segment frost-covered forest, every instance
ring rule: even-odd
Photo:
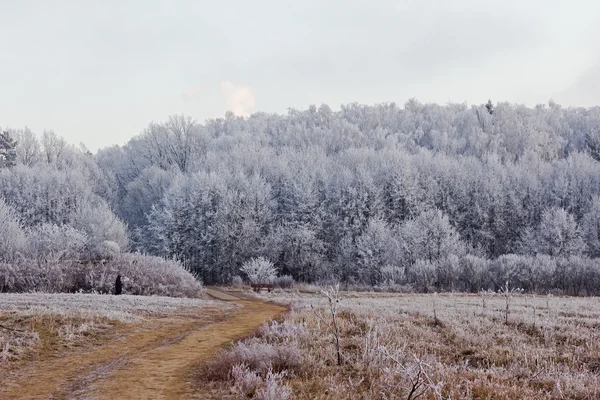
[[[106,148],[92,154],[82,146],[71,146],[51,131],[36,135],[27,129],[8,129],[0,139],[0,263],[10,265],[28,260],[58,263],[62,260],[105,259],[126,251],[177,259],[205,282],[229,283],[239,272],[243,263],[257,256],[272,260],[280,275],[290,275],[297,281],[308,282],[338,280],[352,284],[409,287],[419,290],[496,290],[505,284],[537,292],[557,290],[570,294],[599,294],[600,286],[600,108],[564,108],[552,102],[532,108],[504,103],[475,106],[422,104],[413,99],[401,107],[391,103],[371,106],[349,104],[334,112],[326,105],[276,115],[257,113],[246,119],[231,114],[202,124],[178,114],[162,122],[154,122],[125,145]]]

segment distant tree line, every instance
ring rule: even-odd
[[[153,123],[125,145],[106,148],[93,155],[83,148],[72,147],[49,131],[39,139],[28,130],[7,130],[16,143],[16,165],[0,170],[0,196],[31,232],[72,228],[85,236],[83,251],[97,255],[109,241],[129,250],[180,260],[206,282],[230,282],[246,261],[260,256],[273,262],[279,273],[304,282],[331,280],[370,285],[410,285],[419,290],[476,290],[498,288],[506,282],[535,292],[556,289],[575,294],[596,293],[600,288],[600,108],[564,108],[552,102],[532,108],[504,103],[475,106],[422,104],[413,99],[400,108],[393,103],[368,106],[349,104],[334,112],[326,105],[280,115],[258,113],[244,119],[230,115],[201,124],[179,114],[162,123]]]

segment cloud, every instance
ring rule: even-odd
[[[221,83],[220,88],[221,95],[225,101],[225,105],[228,111],[232,111],[235,115],[242,116],[249,116],[252,111],[255,107],[255,98],[251,89],[246,86],[237,86],[228,81],[226,81]]]
[[[198,99],[199,97],[203,92],[203,88],[199,86],[190,86],[185,89],[181,95],[184,101],[193,101]]]

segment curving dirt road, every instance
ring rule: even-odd
[[[126,400],[133,399],[185,399],[193,397],[192,385],[189,381],[190,368],[195,364],[208,359],[218,351],[220,347],[251,333],[262,323],[286,310],[282,307],[272,304],[239,299],[222,292],[209,290],[209,294],[219,299],[233,301],[241,306],[224,316],[214,315],[202,318],[188,314],[153,321],[152,329],[124,332],[119,339],[105,343],[100,347],[84,353],[70,353],[61,358],[35,362],[12,377],[10,387],[0,391],[0,398],[13,400],[70,399]],[[222,320],[214,323],[214,318]]]

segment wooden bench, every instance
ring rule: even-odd
[[[261,289],[268,289],[266,290],[270,293],[273,288],[273,285],[271,284],[251,284],[252,289],[256,292],[260,292]]]

